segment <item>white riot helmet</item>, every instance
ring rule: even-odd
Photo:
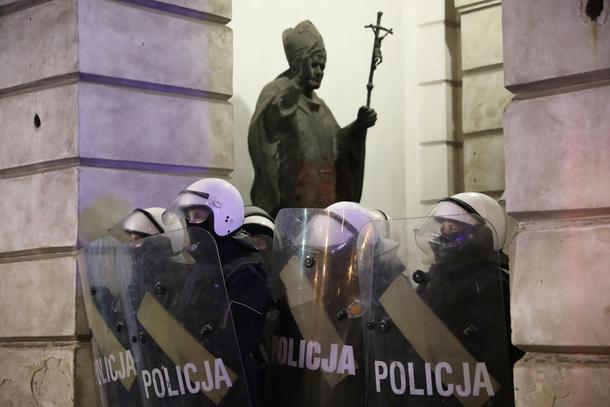
[[[307,234],[306,238],[309,245],[316,247],[327,247],[325,248],[339,247],[347,243],[356,241],[360,229],[373,219],[369,210],[354,202],[343,201],[332,204],[325,209],[325,213],[314,216],[307,226]]]
[[[242,226],[244,218],[244,209],[243,200],[237,189],[227,181],[216,178],[204,178],[190,185],[187,189],[180,193],[172,205],[164,214],[165,219],[177,213],[190,224],[202,225],[216,236],[223,237],[233,234]]]
[[[386,221],[390,220],[390,218],[386,212],[381,210],[382,209],[370,209],[369,212],[371,216],[371,220],[374,221]]]
[[[272,217],[263,209],[253,205],[247,205],[244,209],[244,216],[243,229],[252,235],[259,235],[264,234],[273,237],[274,231],[274,222]]]
[[[137,208],[132,211],[129,215],[116,225],[109,229],[108,233],[122,242],[135,242],[148,237],[179,229],[181,224],[174,222],[165,222],[163,218],[164,208],[154,207],[143,209]]]
[[[242,229],[248,233],[257,249],[270,255],[271,250],[273,246],[274,230],[275,228],[273,218],[263,209],[249,204],[245,209],[244,223]]]
[[[475,192],[463,192],[441,200],[429,215],[433,220],[434,226],[429,221],[424,223],[415,231],[419,247],[425,250],[424,246],[429,246],[423,241],[426,240],[434,244],[440,244],[445,246],[458,245],[472,238],[472,234],[479,226],[490,226],[493,238],[493,250],[500,250],[504,242],[506,231],[506,221],[504,213],[500,205],[492,198],[484,194]],[[452,233],[443,233],[442,228],[448,219],[453,222],[448,228],[454,227],[456,231],[451,239],[443,238],[443,234],[450,235]]]
[[[494,228],[494,249],[498,250],[503,246],[506,233],[506,220],[503,209],[498,202],[486,194],[475,192],[463,192],[443,200],[438,204],[453,204],[460,207],[464,210],[471,214],[477,215],[486,220],[490,226]]]

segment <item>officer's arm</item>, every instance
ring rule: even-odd
[[[253,351],[256,347],[265,323],[265,317],[270,301],[264,274],[261,270],[252,265],[248,265],[237,271],[227,282],[227,288],[237,337],[242,355],[243,357]]]

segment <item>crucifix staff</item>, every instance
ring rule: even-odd
[[[374,72],[382,62],[381,45],[382,40],[389,34],[393,34],[393,29],[381,26],[381,18],[383,13],[380,10],[377,14],[377,21],[376,25],[369,24],[364,27],[367,28],[371,28],[373,31],[375,36],[370,68],[369,77],[367,85],[367,100],[366,107],[370,107],[371,96],[373,87],[373,80]]]

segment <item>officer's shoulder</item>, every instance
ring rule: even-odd
[[[231,280],[239,275],[243,276],[244,272],[265,275],[262,266],[264,259],[262,254],[256,247],[252,239],[248,233],[241,230],[231,237],[235,250],[233,253],[234,257],[223,266],[223,270],[227,279]]]

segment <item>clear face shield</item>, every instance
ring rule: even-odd
[[[178,196],[163,214],[163,221],[168,221],[185,223],[189,225],[203,225],[206,221],[211,220],[210,201],[210,197],[207,193],[185,190],[178,195]]]
[[[494,249],[494,230],[492,224],[480,216],[449,202],[442,202],[425,218],[397,219],[389,222],[391,239],[400,245],[392,256],[385,256],[385,246],[366,242],[366,227],[360,231],[359,249],[362,253],[360,267],[360,291],[364,309],[365,343],[368,371],[375,373],[367,376],[368,404],[387,405],[510,405],[502,395],[512,396],[511,367],[506,357],[510,335],[506,335],[502,279],[497,253]],[[448,386],[462,389],[477,368],[488,369],[488,391],[472,392],[450,399],[441,391]],[[400,370],[409,370],[409,379],[424,388],[427,381],[432,391],[415,393],[397,392],[395,383],[390,372],[401,363]],[[440,366],[440,360],[449,368],[442,373],[434,373],[435,366]],[[440,385],[435,393],[433,383]],[[374,222],[369,227],[378,227]]]
[[[468,242],[472,240],[479,227],[484,223],[478,216],[469,213],[465,210],[450,202],[441,202],[432,212],[414,231],[416,245],[428,255],[433,255],[438,261],[438,259],[459,251]]]
[[[120,222],[108,230],[109,234],[118,240],[123,243],[132,245],[134,247],[139,247],[143,244],[142,240],[148,237],[163,233],[164,229],[147,211],[140,209],[135,209],[133,212]]]
[[[313,217],[303,232],[298,238],[297,244],[332,253],[340,250],[355,243],[355,240],[358,234],[358,230],[343,217],[331,211],[326,211],[322,214],[318,214]]]

